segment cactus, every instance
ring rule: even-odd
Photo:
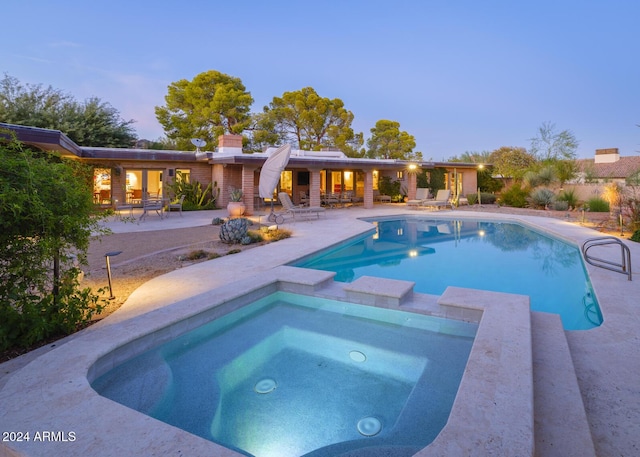
[[[220,230],[220,240],[225,243],[230,244],[241,243],[245,237],[248,237],[247,233],[250,221],[244,218],[236,218],[228,221],[221,225]]]

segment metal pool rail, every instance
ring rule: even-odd
[[[628,280],[632,281],[631,260],[630,251],[627,245],[617,238],[612,236],[606,236],[604,237],[600,237],[588,239],[582,244],[582,251],[585,261],[594,266],[606,269],[624,274],[628,276]],[[611,245],[614,244],[618,244],[621,248],[621,262],[619,263],[588,255],[588,250],[593,247],[598,246]]]

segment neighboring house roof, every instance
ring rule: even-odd
[[[634,173],[640,170],[640,156],[631,156],[627,157],[620,157],[617,161],[609,163],[595,163],[595,159],[581,159],[577,160],[578,172],[589,174],[594,178],[599,179],[626,179]]]

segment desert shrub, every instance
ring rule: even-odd
[[[495,194],[485,192],[481,192],[480,195],[481,200],[480,201],[481,204],[493,204],[496,202],[497,198]]]
[[[574,189],[567,189],[562,192],[556,197],[556,201],[562,202],[566,202],[569,208],[574,209],[578,207],[579,202],[578,197]]]
[[[199,250],[191,251],[185,256],[180,258],[180,260],[192,261],[204,259],[211,260],[220,257],[220,254],[207,251],[201,249]]]
[[[400,195],[401,191],[401,185],[400,181],[393,180],[388,176],[384,176],[379,179],[378,188],[381,195],[386,195],[394,197]]]
[[[202,210],[215,209],[215,203],[219,195],[219,190],[216,183],[209,183],[207,187],[203,189],[201,183],[195,180],[187,182],[178,171],[175,181],[167,185],[172,194],[177,197],[182,195],[186,195],[183,204],[183,211]]]
[[[553,209],[557,211],[565,211],[569,209],[569,205],[568,202],[564,201],[557,200],[553,202]]]
[[[512,207],[523,208],[527,206],[527,202],[528,190],[522,188],[519,184],[515,184],[509,188],[501,194],[499,200],[498,199],[499,204]]]
[[[267,241],[277,241],[285,239],[290,238],[292,234],[290,230],[280,228],[274,229],[263,228],[262,232],[263,239]]]
[[[248,228],[251,224],[249,220],[245,218],[238,218],[236,219],[232,219],[224,223],[220,227],[220,234],[219,236],[221,241],[228,244],[241,243],[243,239],[247,236]]]
[[[554,192],[549,189],[545,188],[540,188],[532,191],[528,198],[529,205],[535,208],[546,208],[553,204],[555,200],[555,196]]]
[[[587,204],[589,212],[609,212],[610,208],[609,203],[603,199],[599,197],[593,197],[588,200]]]
[[[497,198],[494,194],[490,193],[481,192],[480,195],[481,200],[480,201],[481,204],[494,204]],[[478,194],[476,193],[466,194],[466,197],[470,205],[475,205],[478,201]]]

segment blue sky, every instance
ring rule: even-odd
[[[0,30],[0,71],[27,83],[49,85],[73,95],[79,101],[94,95],[116,107],[124,118],[137,120],[134,126],[140,138],[157,139],[164,134],[154,115],[154,107],[163,104],[169,83],[212,69],[240,78],[255,100],[252,111],[258,112],[276,96],[310,86],[325,98],[341,98],[355,117],[353,128],[367,137],[378,119],[399,121],[402,129],[413,135],[425,159],[442,160],[470,151],[490,151],[505,145],[527,147],[544,121],[554,123],[557,130],[571,130],[579,141],[578,157],[592,157],[596,148],[618,147],[623,156],[640,154],[640,36],[637,32],[640,4],[637,0],[457,1],[453,0],[379,1],[375,0],[273,1],[158,0],[154,3],[130,1],[22,0],[2,5],[3,24]]]

